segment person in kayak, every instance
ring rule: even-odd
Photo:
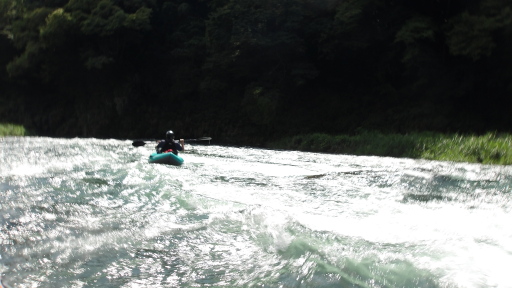
[[[180,139],[179,142],[175,140],[174,139],[174,134],[172,130],[168,130],[166,134],[165,140],[160,140],[157,146],[156,147],[156,151],[158,154],[171,152],[176,155],[178,155],[178,151],[183,151],[184,149],[184,139]]]

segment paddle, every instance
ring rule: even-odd
[[[131,144],[135,147],[137,147],[144,146],[146,143],[146,141],[153,142],[154,142],[158,139],[146,139],[144,140],[136,140]],[[192,139],[184,139],[185,142],[192,142],[205,141],[209,141],[213,138],[209,137],[200,137],[202,138]]]

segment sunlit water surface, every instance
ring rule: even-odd
[[[146,163],[154,146],[134,148],[129,141],[88,139],[17,138],[0,138],[0,273],[5,286],[16,287],[512,287],[512,167],[388,158],[324,154],[204,145],[187,145],[187,151],[180,154],[186,162],[180,167]]]

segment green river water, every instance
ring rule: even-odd
[[[186,145],[187,150],[179,154],[185,159],[184,166],[178,167],[148,163],[147,159],[154,146],[132,147],[131,141],[88,139],[63,139],[32,137],[9,137],[0,139],[0,275],[4,287],[435,287],[512,287],[512,167],[389,158],[323,154],[210,145]]]

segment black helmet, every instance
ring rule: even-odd
[[[170,130],[166,132],[166,140],[174,140],[174,132],[171,130]]]

